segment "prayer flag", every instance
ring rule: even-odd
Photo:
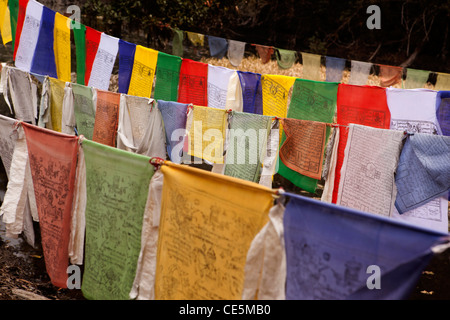
[[[120,100],[121,94],[107,91],[97,90],[97,99],[93,137],[93,141],[113,147],[116,147],[116,139],[119,116]]]
[[[74,109],[77,131],[79,135],[83,135],[86,139],[92,140],[95,122],[95,114],[96,106],[94,100],[94,95],[93,88],[84,86],[79,84],[72,84],[72,89],[74,101]]]
[[[384,65],[379,65],[380,69],[379,77],[380,81],[380,86],[383,87],[388,87],[393,86],[399,83],[400,83],[402,76],[403,72],[403,68],[401,67],[390,66]]]
[[[133,69],[133,66],[136,49],[136,44],[130,43],[120,39],[119,42],[119,71],[118,75],[119,79],[119,93],[127,94],[129,89],[131,77]]]
[[[159,100],[173,101],[177,101],[178,97],[178,85],[180,77],[180,69],[182,61],[181,57],[170,55],[159,51],[156,69],[156,78],[154,92],[154,99]]]
[[[297,59],[297,55],[296,51],[276,48],[276,52],[275,50],[277,62],[279,68],[284,69],[288,69],[292,67],[295,63]]]
[[[367,84],[369,75],[371,71],[372,65],[371,63],[352,60],[351,63],[350,77],[349,78],[348,84],[353,85],[360,85],[362,86]]]
[[[208,102],[207,95],[208,71],[208,64],[194,61],[189,59],[183,59],[181,64],[179,85],[178,102],[192,104],[202,106],[207,106]]]
[[[242,60],[244,56],[246,43],[244,42],[232,40],[228,40],[228,49],[227,56],[229,61],[233,66],[238,67],[242,61]]]
[[[256,45],[255,46],[256,50],[258,54],[260,57],[262,63],[264,64],[268,63],[271,59],[271,57],[274,52],[274,48],[270,46]]]
[[[77,84],[85,85],[86,67],[86,26],[80,23],[79,22],[79,27],[73,28],[74,38],[76,49],[76,60],[77,80]]]
[[[8,5],[10,12],[11,35],[12,39],[12,46],[14,52],[16,46],[15,43],[15,39],[17,31],[18,18],[19,6],[19,0],[8,0]]]
[[[172,43],[172,54],[176,56],[183,57],[183,50],[184,52],[183,45],[184,35],[184,31],[177,29],[172,29],[174,33],[174,35]]]
[[[11,28],[10,11],[8,5],[8,0],[1,0],[0,3],[0,30],[2,38],[3,44],[5,45],[8,43],[12,41],[12,33]]]
[[[218,59],[222,59],[224,57],[228,50],[228,42],[226,39],[218,37],[212,36],[208,36],[208,41],[210,53],[211,56]]]
[[[407,73],[406,80],[404,84],[404,89],[409,89],[424,88],[424,87],[428,80],[430,72],[426,71],[407,68]]]
[[[444,73],[438,73],[435,85],[434,90],[439,91],[445,91],[443,90],[449,91],[450,89],[450,74]]]
[[[243,112],[250,113],[259,114],[263,114],[262,91],[261,78],[261,74],[258,73],[238,71],[240,82],[242,88],[243,104]]]
[[[436,115],[438,120],[439,126],[443,135],[448,136],[450,136],[450,91],[441,91],[437,93],[436,104]]]
[[[346,60],[345,59],[326,56],[326,81],[329,82],[338,82],[340,83],[342,79],[344,69],[345,69]]]
[[[56,12],[55,18],[54,41],[55,59],[58,78],[59,79],[66,82],[71,82],[71,40],[71,31],[69,25],[71,20],[68,18]]]
[[[138,45],[135,52],[133,69],[130,82],[128,93],[130,95],[149,98],[151,97],[153,90],[153,84],[157,62],[158,56],[158,51],[151,49]]]
[[[302,78],[310,80],[319,81],[321,80],[320,76],[321,66],[321,57],[320,55],[301,52],[302,58],[303,74]]]
[[[207,89],[208,101],[208,106],[210,107],[223,109],[226,107],[229,82],[232,75],[236,73],[236,71],[225,67],[210,65],[208,65],[208,85]]]
[[[85,36],[86,44],[85,43],[86,49],[86,63],[85,84],[86,86],[89,82],[94,61],[99,47],[101,36],[101,32],[87,26],[86,27],[86,32]]]
[[[15,2],[11,2],[14,7],[17,5],[17,21],[15,31],[15,45],[13,49],[14,50],[13,54],[13,58],[15,61],[18,48],[20,41],[20,39],[26,14],[26,10],[29,0],[19,0],[17,4]]]

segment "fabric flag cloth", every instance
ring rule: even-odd
[[[203,46],[204,44],[204,35],[202,34],[192,32],[188,32],[188,30],[186,33],[188,37],[188,38],[194,46]]]
[[[18,136],[18,132],[15,126],[17,121],[13,119],[0,115],[0,155],[7,178],[10,179],[10,174],[9,174],[13,156],[15,144],[17,140]]]
[[[76,70],[77,78],[76,83],[81,85],[85,85],[86,67],[86,26],[78,22],[78,27],[74,28],[73,29],[74,38],[76,51]]]
[[[338,87],[338,83],[315,81],[300,79],[296,79],[294,86],[288,111],[287,118],[292,119],[315,121],[326,123],[333,123],[333,119],[336,111],[336,104]],[[281,161],[279,163],[278,173],[299,187],[309,192],[314,193],[317,187],[317,180],[301,174],[290,168]],[[327,126],[325,141],[328,141],[331,129]],[[281,140],[282,145],[285,141],[285,135]]]
[[[88,84],[88,86],[96,88],[102,90],[108,90],[110,86],[110,82],[113,69],[118,52],[119,48],[119,39],[108,35],[102,32],[100,42],[92,67]]]
[[[67,271],[69,255],[68,250],[70,235],[71,216],[77,160],[78,138],[24,123],[23,124],[26,136],[31,169],[39,218],[43,251],[47,272],[53,284],[58,287],[67,288],[68,275]]]
[[[63,112],[63,104],[65,92],[65,88],[66,84],[65,82],[54,78],[49,78],[50,88],[50,98],[49,100],[50,118],[51,121],[47,123],[47,128],[53,130],[57,132],[62,132]]]
[[[0,31],[2,39],[3,44],[5,45],[10,42],[12,41],[12,33],[11,28],[10,11],[8,5],[8,0],[1,0],[0,3]]]
[[[450,136],[450,91],[441,91],[437,93],[436,104],[436,116],[438,120],[439,126],[443,135],[448,136]]]
[[[87,197],[85,217],[86,225],[85,266],[81,289],[84,296],[91,300],[129,300],[129,294],[133,284],[140,250],[143,219],[150,181],[154,172],[154,168],[149,162],[150,158],[89,141],[85,139],[82,143],[86,166],[86,191]]]
[[[232,73],[231,77],[229,79],[228,86],[228,90],[226,96],[226,104],[225,109],[235,111],[242,112],[243,110],[243,98],[242,89],[238,73],[239,71]]]
[[[259,182],[262,165],[264,158],[272,123],[272,118],[267,116],[238,112],[232,112],[229,127],[229,137],[227,137],[227,146],[224,173],[225,175],[253,182]]]
[[[54,78],[57,78],[57,72],[55,59],[54,46],[54,34],[55,18],[56,12],[55,12],[44,6],[43,9],[38,40],[36,48],[31,66],[31,72],[42,75],[47,75]]]
[[[17,13],[16,18],[17,16],[17,20],[15,31],[15,43],[14,41],[15,46],[13,48],[13,58],[15,61],[19,44],[24,23],[25,22],[26,10],[29,0],[19,0],[18,2]],[[13,1],[13,6],[15,5]]]
[[[371,71],[372,65],[371,63],[352,60],[351,63],[350,78],[349,76],[348,84],[353,85],[360,85],[362,86],[367,84],[369,75]]]
[[[71,20],[68,18],[56,12],[55,18],[54,41],[55,59],[58,77],[61,80],[67,82],[71,82],[71,63],[67,63],[71,60],[71,30],[69,26]]]
[[[8,0],[8,5],[10,12],[10,22],[11,28],[12,46],[14,52],[16,46],[15,43],[15,39],[17,31],[18,20],[19,6],[19,0]]]
[[[208,41],[210,53],[211,56],[218,59],[222,59],[226,54],[228,50],[228,40],[220,37],[210,36],[208,36]]]
[[[402,67],[398,67],[385,65],[379,65],[380,71],[379,76],[380,82],[380,86],[383,87],[388,87],[393,86],[401,82],[403,72],[403,68]]]
[[[433,90],[423,89],[406,89],[388,88],[386,91],[388,105],[391,115],[391,122],[390,129],[405,131],[412,133],[418,132],[423,133],[434,134],[438,133],[438,121],[436,117],[436,112],[437,92]]]
[[[296,78],[288,76],[278,75],[263,75],[261,81],[262,85],[263,107],[263,113],[264,115],[282,118],[285,118],[287,114],[287,104],[290,90],[294,83]]]
[[[227,99],[228,87],[231,76],[236,73],[236,71],[225,67],[210,65],[208,65],[208,81],[207,90],[208,106],[210,107],[223,109],[226,107]]]
[[[272,55],[275,51],[276,50],[272,47],[271,46],[255,45],[256,50],[261,60],[262,64],[264,64],[268,63],[271,59]]]
[[[419,207],[433,199],[440,197],[447,194],[450,188],[450,137],[416,133],[408,136],[401,154],[395,179],[398,192],[395,205],[399,213],[401,214]]]
[[[297,59],[297,55],[296,51],[277,48],[275,50],[278,67],[282,69],[288,69],[292,67],[295,63]]]
[[[240,82],[242,88],[243,104],[243,112],[250,113],[259,114],[263,114],[262,88],[261,81],[261,74],[258,73],[238,71]]]
[[[321,57],[320,55],[307,53],[302,52],[301,55],[302,55],[302,59],[303,73],[302,78],[310,80],[319,81],[321,80],[320,74],[321,68]]]
[[[129,89],[133,68],[134,60],[136,49],[136,44],[127,42],[121,39],[119,41],[119,67],[118,78],[119,93],[127,94]]]
[[[177,102],[184,103],[192,104],[202,106],[207,106],[208,102],[207,95],[208,71],[208,64],[194,61],[189,59],[183,59],[180,70],[180,74],[178,98]]]
[[[87,26],[86,27],[85,39],[86,41],[86,59],[85,82],[86,86],[89,82],[94,61],[98,50],[101,38],[101,32]]]
[[[188,138],[189,138],[188,151],[187,153],[192,156],[208,161],[212,163],[222,164],[224,163],[224,159],[223,155],[228,115],[226,110],[214,108],[198,106],[194,106],[192,124],[190,128]]]
[[[96,96],[96,92],[93,88],[84,86],[79,84],[72,84],[72,91],[74,102],[74,111],[77,131],[79,135],[83,135],[86,139],[92,140],[95,122],[96,98],[95,100],[94,93]]]
[[[435,85],[434,90],[439,91],[449,91],[450,89],[450,74],[444,73],[438,73]]]
[[[117,146],[116,145],[117,129],[118,125],[120,104],[121,94],[107,91],[97,90],[97,95],[95,121],[93,135],[93,141],[113,147]]]
[[[180,57],[171,55],[159,51],[156,69],[156,76],[154,92],[154,99],[159,100],[173,101],[177,101],[178,97],[178,87],[180,76],[180,71],[182,60]]]
[[[156,102],[152,99],[133,96],[122,95],[119,115],[117,148],[131,152],[151,157],[166,158],[165,134],[163,126],[163,120],[160,111],[156,106]]]
[[[7,77],[7,88],[6,96],[10,95],[15,118],[20,120],[34,124],[36,123],[37,107],[37,93],[32,91],[33,89],[29,73],[15,68],[8,68],[6,73]]]
[[[158,100],[157,105],[161,113],[163,120],[165,132],[167,151],[170,160],[175,163],[181,163],[182,152],[184,143],[184,137],[186,132],[187,111],[188,105],[170,101]]]
[[[17,46],[17,50],[15,56],[15,66],[27,72],[30,72],[40,31],[40,27],[43,10],[44,6],[36,1],[30,0],[28,3],[22,29],[22,34],[19,41]]]
[[[228,40],[228,48],[227,57],[231,65],[235,66],[233,67],[238,67],[241,63],[244,57],[246,43],[244,42],[233,40]]]
[[[346,60],[341,58],[332,57],[326,56],[326,81],[329,82],[338,82],[340,83],[342,79],[344,69],[345,69]]]
[[[448,241],[447,233],[435,232],[386,218],[292,194],[284,194],[289,200],[284,213],[284,234],[286,250],[286,300],[400,300],[408,298],[425,268],[435,253],[436,247]],[[377,270],[381,278],[375,279],[373,273]],[[381,289],[377,288],[381,283]]]
[[[184,35],[184,31],[177,29],[172,29],[174,33],[173,37],[172,46],[172,54],[176,56],[183,57],[184,49],[183,45]]]
[[[247,253],[254,238],[268,222],[268,215],[273,203],[273,191],[256,184],[190,167],[168,163],[160,168],[164,176],[163,186],[155,284],[155,300],[232,300],[241,299],[244,289],[244,279]],[[260,266],[255,266],[255,270],[260,270]],[[242,199],[250,199],[243,203]]]
[[[327,125],[322,122],[316,122],[307,120],[287,119],[281,120],[286,138],[280,148],[280,158],[284,165],[298,173],[314,179],[321,179],[322,171],[322,167],[324,159],[324,151],[326,140]]]
[[[409,89],[424,88],[424,87],[428,80],[430,72],[422,70],[408,68],[406,69],[407,77],[406,75],[406,80],[404,83],[404,87],[405,89]]]
[[[393,210],[396,195],[396,191],[394,187],[395,173],[403,144],[404,132],[386,129],[381,129],[358,125],[350,124],[350,126],[344,160],[340,174],[341,176],[339,189],[338,193],[337,204],[352,208],[358,210],[383,216],[390,217]]]
[[[141,97],[150,98],[152,94],[153,90],[153,85],[158,56],[158,51],[151,49],[138,45],[135,53],[133,69],[128,92],[129,95],[137,96]]]
[[[364,125],[384,129],[389,129],[391,117],[386,97],[386,89],[380,87],[368,86],[362,86],[343,84],[339,84],[337,98],[337,124],[341,126],[348,126],[350,123]],[[340,127],[339,143],[337,153],[336,166],[336,170],[331,173],[334,177],[331,181],[334,181],[333,193],[332,200],[328,199],[323,201],[336,203],[338,190],[340,181],[340,176],[348,134],[348,128]]]

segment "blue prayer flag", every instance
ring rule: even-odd
[[[134,59],[136,48],[136,44],[130,43],[120,39],[119,42],[119,71],[118,75],[119,89],[119,93],[127,94],[128,92],[133,69]]]
[[[261,74],[249,72],[238,71],[238,75],[240,80],[242,90],[243,100],[243,112],[250,113],[259,114],[263,115],[262,93],[261,78]]]

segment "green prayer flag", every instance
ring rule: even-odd
[[[9,0],[8,3],[9,8],[10,12],[11,33],[12,35],[12,49],[14,53],[15,45],[15,39],[17,26],[18,20],[19,4],[19,0]]]
[[[277,48],[276,52],[277,52],[276,56],[277,60],[277,63],[280,69],[287,69],[291,68],[296,61],[297,59],[297,54],[295,51],[282,49]]]
[[[94,139],[93,138],[93,134],[95,121],[95,103],[93,99],[93,92],[91,87],[87,87],[83,85],[77,84],[72,84],[72,88],[74,99],[74,110],[77,130],[79,135],[84,135],[84,137],[90,140]]]
[[[272,117],[254,114],[233,111],[231,117],[230,122],[229,139],[226,157],[224,174],[230,176],[253,182],[258,182],[262,168],[261,164],[263,160],[261,156],[267,145],[268,137],[270,133],[272,121]]]
[[[332,123],[336,110],[338,83],[334,82],[325,82],[300,79],[296,79],[294,86],[291,100],[287,115],[287,118]],[[284,165],[282,161],[278,159],[279,168],[278,173],[298,187],[313,194],[316,190],[318,181],[300,174]],[[280,147],[285,142],[286,137],[283,131]],[[328,140],[331,130],[327,127],[326,141]]]
[[[408,68],[407,69],[406,81],[404,81],[404,87],[405,89],[409,89],[424,88],[424,87],[428,80],[430,72],[428,71],[427,71]]]
[[[135,277],[141,245],[141,234],[150,181],[154,173],[154,167],[149,162],[150,158],[104,145],[85,139],[82,143],[86,166],[86,190],[87,198],[85,214],[86,222],[85,267],[81,290],[86,299],[93,300],[130,300],[129,296]]]
[[[175,55],[181,57],[183,56],[184,49],[183,46],[184,35],[184,31],[177,29],[173,29],[174,33],[174,37],[172,43],[172,51],[173,55]]]
[[[86,42],[85,37],[86,29],[85,25],[80,23],[78,28],[73,29],[74,33],[74,37],[76,49],[76,59],[77,81],[78,84],[85,85],[86,58]]]
[[[171,101],[177,101],[178,97],[178,87],[180,70],[182,59],[178,56],[167,54],[159,51],[158,55],[156,71],[156,77],[154,93],[154,99],[158,100]]]

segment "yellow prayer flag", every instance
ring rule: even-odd
[[[71,82],[71,59],[70,26],[70,19],[56,12],[55,18],[54,31],[54,45],[55,59],[58,78],[59,79],[66,82]]]
[[[251,242],[268,221],[269,210],[273,205],[273,191],[257,184],[191,167],[166,162],[161,169],[164,176],[155,280],[155,300],[241,300],[244,286],[244,270]]]
[[[437,76],[437,78],[434,90],[439,91],[446,91],[450,90],[450,74],[442,73],[438,73]]]
[[[50,77],[49,76],[50,86],[50,105],[51,125],[51,129],[58,132],[62,132],[62,113],[66,82]]]
[[[138,45],[136,48],[134,63],[133,68],[128,94],[135,96],[150,98],[153,90],[153,84],[157,62],[158,56],[158,51],[151,49]]]
[[[223,164],[223,152],[227,122],[227,111],[223,109],[199,106],[194,106],[192,122],[189,132],[189,147],[188,154],[212,162],[212,163]]]
[[[12,41],[12,35],[10,19],[10,11],[8,5],[8,0],[0,0],[0,30],[2,38],[3,44],[5,45],[10,42]]]

